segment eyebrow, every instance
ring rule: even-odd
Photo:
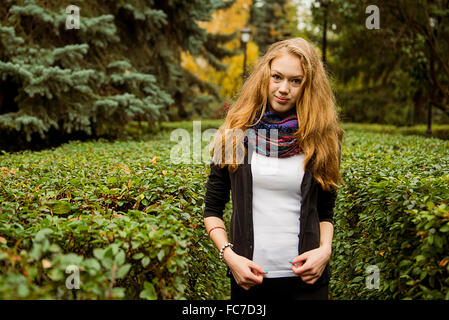
[[[302,75],[298,75],[290,77],[291,78],[302,78],[304,77],[303,73]],[[273,68],[272,72],[279,73],[280,75],[284,75],[282,73],[274,69]]]

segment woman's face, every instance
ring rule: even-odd
[[[290,110],[296,106],[296,101],[299,99],[301,83],[304,77],[304,74],[300,59],[298,56],[288,53],[282,53],[271,61],[271,73],[268,90],[268,99],[273,111],[281,114]]]

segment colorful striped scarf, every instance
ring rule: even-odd
[[[302,150],[293,134],[298,130],[298,120],[296,114],[291,112],[288,116],[282,117],[267,109],[260,122],[248,129],[251,129],[245,138],[245,143],[249,143],[255,149],[257,153],[267,156],[276,156],[277,151],[277,157],[282,158],[289,157],[300,153]],[[278,137],[276,138],[270,139],[270,129],[276,129]],[[254,124],[258,121],[260,114],[255,117]],[[264,143],[266,147],[264,151],[263,149]]]

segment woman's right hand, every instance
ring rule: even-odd
[[[235,280],[239,286],[248,291],[252,286],[262,283],[263,279],[262,273],[263,274],[267,273],[263,268],[253,262],[253,261],[235,253],[231,248],[228,248],[224,251],[223,256],[224,260],[230,268]]]

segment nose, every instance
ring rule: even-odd
[[[279,90],[278,88],[279,93],[286,94],[290,93],[289,92],[289,84],[287,80],[286,79],[280,83]]]

